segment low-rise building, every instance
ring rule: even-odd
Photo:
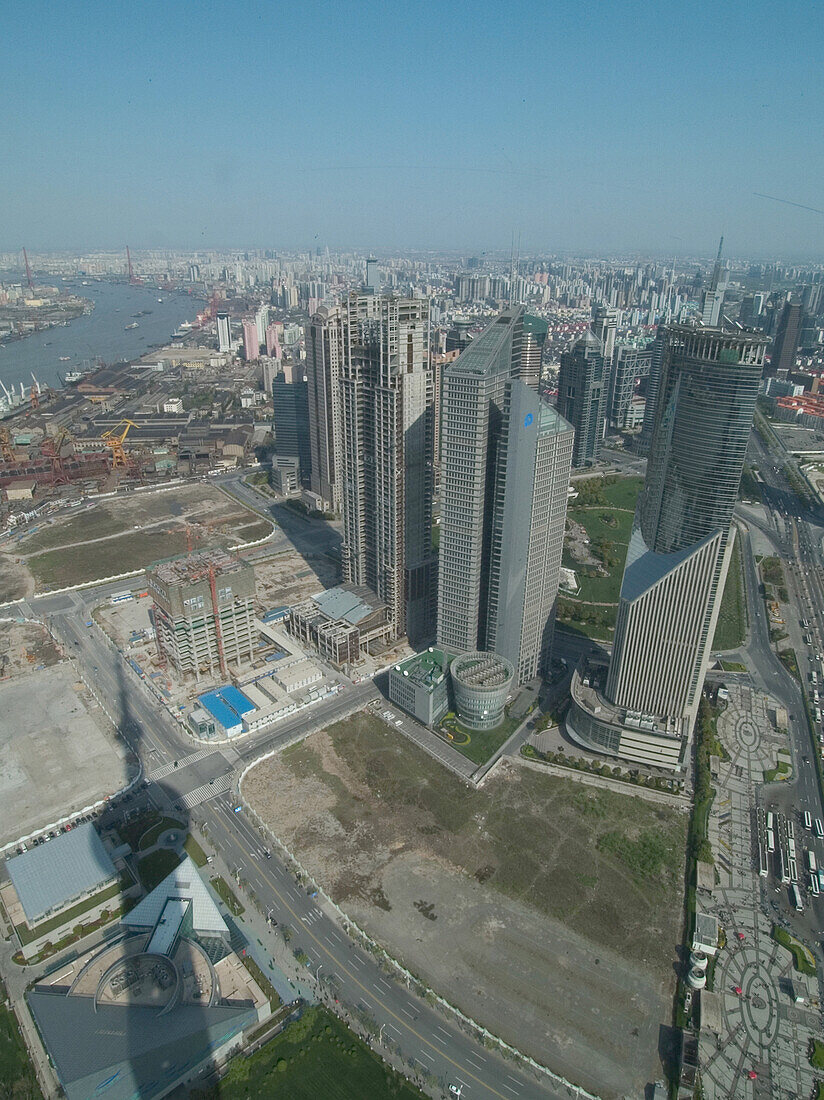
[[[362,652],[373,652],[372,647],[384,643],[391,637],[392,627],[388,620],[386,605],[382,602],[365,586],[341,585],[291,607],[289,629],[291,634],[304,644],[312,646],[325,660],[339,668],[354,665],[360,658]]]
[[[424,725],[434,728],[449,708],[449,693],[448,674],[450,658],[444,651],[430,647],[427,651],[413,656],[392,667],[389,672],[388,685],[389,698]]]

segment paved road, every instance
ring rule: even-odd
[[[303,949],[339,1001],[362,1007],[375,1019],[383,1045],[392,1045],[425,1074],[462,1085],[464,1097],[508,1099],[571,1095],[568,1091],[492,1053],[454,1022],[455,1017],[435,1009],[382,971],[374,957],[353,944],[333,917],[300,887],[274,849],[267,859],[266,844],[244,813],[235,813],[237,778],[250,761],[381,697],[372,681],[355,685],[272,728],[238,742],[213,748],[194,745],[132,670],[97,626],[87,627],[88,607],[105,594],[98,590],[29,600],[19,608],[45,618],[83,670],[84,677],[106,707],[150,779],[150,788],[143,794],[162,809],[193,808],[228,866],[235,868],[273,920],[295,929],[291,947]]]

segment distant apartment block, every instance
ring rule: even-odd
[[[602,343],[592,330],[588,330],[568,351],[562,354],[559,374],[557,407],[559,412],[572,426],[575,432],[572,465],[576,467],[591,465],[598,461],[604,430],[607,390],[606,360]]]

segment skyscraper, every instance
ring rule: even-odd
[[[438,607],[438,644],[450,652],[493,651],[513,663],[519,683],[532,678],[548,664],[561,559],[572,448],[573,431],[556,410],[516,377],[519,370],[523,308],[505,310],[444,372],[441,435],[441,520]]]
[[[299,463],[301,486],[311,487],[311,454],[309,424],[308,386],[302,370],[291,363],[284,363],[281,370],[275,374],[272,383],[273,409],[273,419],[275,435],[275,453],[278,459],[295,457]]]
[[[765,339],[757,335],[673,324],[662,330],[662,354],[657,405],[645,486],[638,505],[624,570],[611,663],[600,695],[574,678],[568,730],[585,744],[623,756],[673,767],[681,765],[696,716],[733,544],[732,521],[764,359]]]
[[[224,312],[217,313],[217,331],[219,352],[230,352],[232,343],[231,336],[231,326],[229,314]]]
[[[341,510],[342,432],[341,416],[340,371],[348,340],[347,313],[340,305],[330,309],[322,307],[310,319],[306,335],[307,370],[311,463],[311,490],[322,500],[324,507],[336,512]]]
[[[377,261],[373,258],[369,258],[366,263],[365,289],[369,292],[375,294],[380,294],[381,289],[380,276]]]
[[[247,362],[255,360],[259,357],[259,346],[257,337],[258,331],[256,323],[254,319],[245,319],[242,326],[244,346],[244,356]]]
[[[612,360],[619,318],[619,310],[600,304],[594,308],[591,328],[602,344],[604,356],[608,364]]]
[[[518,376],[523,382],[531,388],[537,390],[541,376],[542,354],[548,331],[548,323],[543,319],[526,313],[523,318],[523,325]]]
[[[780,371],[789,371],[795,368],[796,360],[803,317],[803,311],[800,302],[795,302],[788,300],[784,306],[778,326],[770,358],[769,373],[774,376]]]
[[[721,258],[724,238],[721,236],[718,251],[710,283],[709,289],[705,292],[702,305],[702,324],[709,327],[714,327],[719,324],[727,285],[728,273],[726,267],[722,265]]]
[[[609,387],[607,407],[607,414],[609,422],[613,427],[621,429],[626,427],[637,382],[641,379],[649,376],[652,357],[651,348],[639,348],[620,344],[613,353],[609,378]]]
[[[353,293],[341,307],[345,333],[340,375],[342,449],[341,493],[344,525],[342,556],[345,581],[370,587],[387,606],[395,637],[406,633],[414,643],[429,638],[434,628],[436,560],[432,544],[434,397],[429,357],[429,300]]]
[[[572,350],[561,355],[557,408],[559,412],[575,429],[575,437],[572,464],[576,467],[590,465],[597,461],[603,436],[607,385],[605,360],[601,341],[590,329],[573,345]]]

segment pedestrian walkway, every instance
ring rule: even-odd
[[[182,796],[178,800],[179,805],[185,809],[191,809],[198,805],[231,789],[234,779],[234,773],[229,772],[217,778],[213,782],[205,784]]]
[[[174,762],[162,766],[149,773],[148,778],[152,783],[161,780],[174,771],[204,759],[219,750],[215,747],[211,747],[188,755],[177,761],[177,768]]]

